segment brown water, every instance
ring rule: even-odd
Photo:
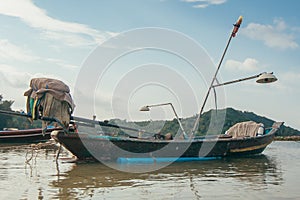
[[[223,199],[300,199],[300,193],[300,142],[279,142],[275,141],[264,151],[264,155],[246,158],[225,159],[206,161],[174,163],[157,171],[142,174],[121,172],[109,168],[104,165],[92,163],[85,164],[64,163],[60,160],[57,164],[55,161],[56,149],[43,149],[33,153],[34,157],[29,163],[25,163],[26,151],[31,152],[31,148],[27,146],[0,146],[0,195],[1,199]],[[133,169],[137,167],[150,167],[146,165],[138,165],[128,164],[121,167]],[[70,156],[65,150],[61,157]],[[32,155],[28,154],[27,159]]]

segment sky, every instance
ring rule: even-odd
[[[6,100],[14,100],[13,109],[18,110],[25,109],[26,98],[22,94],[28,89],[31,78],[46,77],[62,80],[70,87],[76,106],[74,115],[88,117],[96,114],[98,119],[119,118],[129,120],[139,120],[175,117],[170,108],[153,108],[150,113],[145,114],[138,111],[141,106],[168,102],[172,102],[180,117],[193,116],[199,112],[217,65],[220,61],[234,24],[239,16],[243,16],[243,22],[236,36],[231,41],[218,74],[219,83],[254,75],[264,72],[274,72],[279,81],[269,84],[258,84],[251,80],[227,86],[217,90],[218,108],[232,107],[239,110],[252,112],[279,121],[284,121],[286,125],[300,130],[300,109],[299,105],[300,93],[300,25],[299,0],[254,0],[250,1],[228,0],[132,0],[125,1],[109,0],[72,1],[62,0],[0,0],[0,92]],[[214,108],[213,94],[210,95],[205,111]]]

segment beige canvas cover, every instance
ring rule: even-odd
[[[70,89],[66,84],[59,80],[47,78],[33,78],[30,82],[30,89],[25,92],[23,96],[27,96],[27,112],[32,114],[33,117],[35,113],[32,113],[33,110],[37,112],[40,116],[49,117],[55,118],[61,121],[66,128],[68,127],[70,120],[71,113],[73,112],[75,106],[72,98],[70,94]],[[48,122],[43,122],[43,128],[48,125]],[[34,104],[30,103],[34,101]]]
[[[24,95],[30,97],[34,99],[37,97],[40,98],[46,93],[48,93],[54,96],[54,98],[60,101],[64,101],[68,103],[72,111],[74,110],[75,106],[75,105],[70,94],[70,90],[68,86],[60,80],[47,78],[33,78],[30,82],[30,89],[25,92]]]
[[[253,122],[255,121],[247,121],[245,122],[241,122],[234,125],[230,128],[228,130],[226,133],[226,134],[230,135],[234,138],[239,137],[254,137],[257,135],[259,127],[263,125],[264,124]]]

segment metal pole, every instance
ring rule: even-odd
[[[214,75],[211,83],[206,94],[204,101],[198,115],[196,119],[196,121],[192,130],[192,133],[191,138],[193,137],[198,126],[201,115],[203,111],[209,95],[212,88],[215,80],[220,68],[222,62],[225,56],[225,55],[230,43],[233,36],[231,35],[228,41],[225,49],[222,56],[216,71]]]
[[[109,127],[122,129],[131,131],[147,133],[148,134],[155,134],[153,133],[142,130],[129,127],[122,126],[108,123],[108,122],[99,121],[85,118],[73,116],[71,116],[71,120],[72,120],[76,122],[80,122],[92,124],[103,126]]]
[[[173,103],[164,103],[160,104],[148,105],[145,107],[157,107],[161,106],[170,105],[172,109],[179,124],[180,128],[181,129],[183,133],[184,139],[187,139],[188,137],[184,130],[184,129],[180,120],[173,105],[171,104]]]
[[[259,75],[256,75],[249,77],[235,80],[226,82],[224,83],[217,84],[212,86],[213,88],[226,85],[239,82],[252,79],[257,78],[262,74],[257,74]]]
[[[39,116],[38,120],[39,119],[43,121],[53,122],[57,122],[64,130],[66,132],[68,132],[66,128],[61,121],[54,117],[47,117]],[[32,115],[31,115],[24,113],[20,113],[12,111],[10,111],[0,110],[0,114],[3,114],[10,115],[23,117],[32,118]]]
[[[240,17],[237,22],[238,23],[234,24],[234,28],[230,36],[224,51],[220,61],[214,75],[205,97],[204,101],[197,117],[193,128],[192,130],[191,137],[189,138],[193,138],[195,134],[197,128],[203,111],[209,95],[215,81],[220,68],[226,53],[230,43],[232,39],[235,35],[236,34],[239,27],[242,21],[242,17]]]
[[[185,132],[180,120],[176,112],[174,107],[173,106],[171,102],[170,104],[176,117],[180,127],[183,133],[184,139],[187,139],[188,138]]]
[[[172,103],[164,103],[160,104],[148,105],[145,107],[157,107],[161,106],[170,105],[172,106]]]
[[[138,129],[127,127],[116,125],[100,121],[83,118],[81,117],[71,116],[70,118],[72,121],[79,122],[87,123],[92,124],[98,124],[101,126],[105,126],[107,127],[118,128],[132,131],[141,132],[142,132],[150,134],[154,134],[155,133],[148,132]],[[0,110],[0,114],[3,114],[17,116],[29,118],[33,117],[32,116],[28,114],[24,113],[20,113],[12,111],[8,111]],[[57,122],[63,128],[65,132],[68,132],[66,128],[57,118],[45,117],[40,116],[39,119],[45,121],[53,122]]]

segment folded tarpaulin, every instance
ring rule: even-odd
[[[63,82],[59,80],[55,79],[45,78],[33,78],[30,82],[30,86],[31,88],[24,93],[24,96],[27,96],[33,98],[33,99],[40,98],[46,93],[47,93],[51,94],[54,98],[60,101],[64,101],[68,103],[71,109],[71,112],[73,112],[75,105],[71,96],[69,87]],[[27,110],[28,108],[29,104],[28,106],[27,104]]]
[[[48,117],[55,118],[61,122],[61,124],[68,128],[70,121],[70,117],[75,107],[73,100],[70,94],[70,90],[68,86],[60,80],[45,78],[33,78],[30,82],[30,89],[25,92],[23,96],[27,96],[27,112],[32,116],[31,120],[38,119],[38,116]],[[43,121],[42,126],[43,124],[43,129],[48,126],[50,122]],[[56,123],[55,126],[59,126]]]
[[[233,138],[240,137],[255,137],[257,134],[260,127],[264,125],[261,123],[257,123],[253,121],[247,121],[245,122],[241,122],[234,125],[230,128],[226,132],[227,135],[231,135]]]

